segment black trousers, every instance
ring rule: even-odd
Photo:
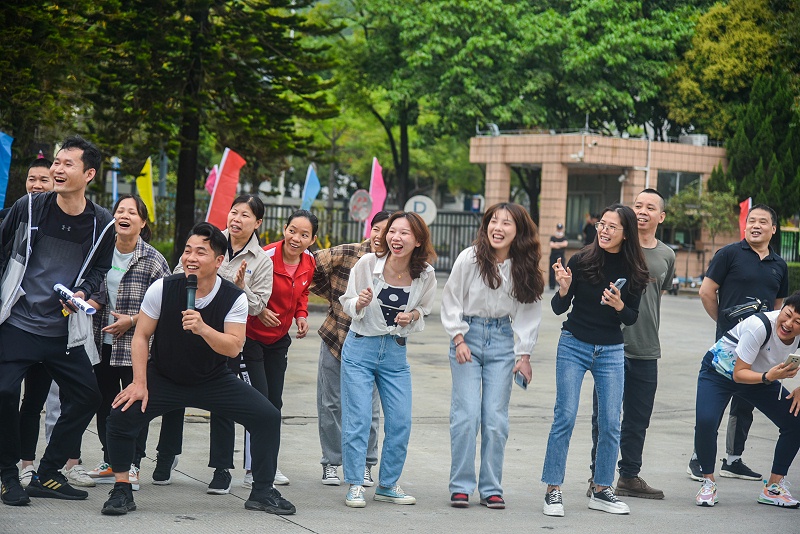
[[[52,379],[43,363],[37,363],[28,369],[24,379],[25,391],[19,411],[20,423],[20,459],[26,461],[34,461],[39,437],[41,414],[51,387]]]
[[[101,353],[101,362],[94,366],[95,373],[102,398],[101,403],[96,414],[96,425],[103,452],[104,462],[110,463],[107,450],[107,419],[112,408],[113,401],[117,394],[130,384],[133,380],[133,371],[131,366],[111,366],[110,362],[111,358],[112,346],[103,343]],[[145,455],[148,426],[144,426],[137,437],[136,442],[136,449],[133,464],[139,468],[142,459]]]
[[[647,431],[653,410],[658,378],[658,359],[648,360],[636,359],[625,357],[625,369],[623,403],[623,415],[621,423],[620,440],[620,459],[618,465],[621,478],[633,478],[638,476],[641,470],[644,444]],[[592,436],[593,443],[591,455],[591,471],[594,475],[594,469],[598,435],[597,416],[598,412],[596,390],[593,395]]]
[[[727,427],[726,446],[726,450],[727,454],[741,456],[744,451],[749,431],[753,422],[754,405],[745,399],[734,395],[730,404],[729,418]]]
[[[29,333],[4,322],[0,327],[0,477],[4,478],[18,473],[17,463],[21,458],[19,399],[22,380],[30,368],[41,362],[58,385],[62,393],[62,410],[38,469],[40,474],[48,475],[63,467],[67,460],[80,450],[81,439],[100,402],[100,394],[92,367],[85,350],[82,346],[66,350],[67,337],[47,337]]]
[[[148,368],[148,404],[144,413],[139,402],[135,403],[127,410],[123,412],[120,407],[113,409],[108,419],[107,436],[108,453],[111,461],[112,470],[117,473],[129,470],[135,451],[135,441],[140,429],[156,417],[178,408],[193,407],[210,411],[243,425],[252,435],[254,445],[252,449],[254,489],[268,489],[273,484],[280,441],[280,413],[256,390],[237,378],[233,373],[226,373],[212,380],[197,384],[186,385],[177,383],[164,377],[151,364]]]
[[[212,410],[210,420],[210,436],[209,467],[216,469],[234,469],[233,460],[235,444],[235,425],[233,420],[216,414]],[[182,408],[165,413],[162,417],[162,422],[157,450],[162,456],[176,456],[182,453],[184,418],[185,410]],[[241,356],[227,360],[228,366],[234,375],[239,375]]]
[[[269,345],[247,338],[243,349],[242,356],[252,386],[268,398],[271,403],[280,411],[282,407],[282,395],[288,363],[287,355],[291,342],[291,338],[288,334],[274,343]]]

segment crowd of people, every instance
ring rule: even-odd
[[[101,153],[93,144],[77,136],[66,139],[52,162],[40,158],[29,167],[27,194],[5,212],[0,232],[3,283],[0,292],[0,478],[4,505],[28,505],[33,498],[87,499],[86,486],[113,483],[101,513],[120,516],[134,510],[150,420],[163,417],[152,484],[169,485],[181,451],[185,407],[196,407],[211,412],[209,466],[214,470],[208,494],[231,492],[236,422],[245,427],[243,487],[250,489],[245,509],[294,515],[296,508],[275,487],[290,481],[278,468],[284,383],[292,339],[307,336],[309,292],[325,298],[330,305],[322,326],[317,381],[317,406],[323,485],[348,485],[344,503],[353,509],[366,507],[366,488],[375,486],[373,500],[405,505],[417,503],[399,484],[407,454],[412,422],[412,384],[407,339],[424,328],[436,295],[435,254],[428,226],[413,212],[378,212],[370,222],[368,239],[311,253],[319,222],[310,211],[297,210],[285,221],[282,240],[262,247],[258,235],[266,207],[256,195],[241,195],[233,201],[224,232],[205,222],[192,228],[175,271],[151,244],[147,208],[138,196],[122,195],[110,212],[86,198],[85,191],[100,167]],[[560,223],[550,242],[550,306],[556,315],[566,314],[556,352],[556,397],[541,479],[545,487],[543,514],[565,516],[563,485],[583,379],[588,371],[594,378],[590,475],[587,493],[589,509],[628,515],[631,509],[619,496],[662,500],[665,494],[641,479],[643,449],[657,390],[661,295],[672,287],[676,254],[655,236],[666,214],[665,199],[655,189],[644,189],[630,206],[612,204],[586,222],[584,247],[566,259],[567,240]],[[451,506],[464,509],[477,489],[479,503],[491,509],[505,509],[502,479],[512,385],[528,386],[534,374],[530,362],[539,334],[545,290],[539,230],[525,209],[514,203],[498,203],[485,210],[473,245],[459,253],[442,293],[441,321],[450,341],[449,358],[452,380],[450,416],[451,458],[449,489]],[[755,407],[779,428],[771,472],[756,500],[762,504],[798,508],[784,478],[800,446],[800,390],[786,391],[779,382],[799,372],[792,358],[800,343],[800,292],[788,295],[788,266],[768,245],[777,228],[776,214],[766,205],[755,205],[747,215],[745,238],[716,252],[700,289],[701,304],[716,323],[715,342],[702,359],[697,385],[695,449],[687,472],[701,483],[696,505],[710,507],[718,502],[715,468],[717,432],[729,401],[728,447],[719,475],[760,480],[741,459]],[[103,461],[87,472],[81,461],[82,434],[95,417]],[[34,466],[42,408],[46,407],[46,449]],[[74,292],[70,300],[52,290],[58,283]],[[380,411],[384,414],[384,443],[378,452]],[[476,474],[476,449],[480,433],[480,458]],[[86,315],[81,300],[98,313]]]

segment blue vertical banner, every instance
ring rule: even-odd
[[[121,159],[115,156],[111,158],[112,168],[112,200],[115,204],[118,199],[118,177],[121,163]]]
[[[311,163],[308,168],[307,174],[302,197],[301,209],[305,210],[309,210],[314,200],[315,200],[321,189],[321,185],[314,167]]]
[[[4,204],[8,185],[11,161],[11,148],[14,138],[0,131],[0,208],[2,208]]]

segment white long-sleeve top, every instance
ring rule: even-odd
[[[514,351],[515,355],[531,355],[538,338],[538,331],[541,320],[541,299],[531,303],[521,303],[511,296],[512,285],[511,274],[512,259],[507,259],[498,267],[501,278],[501,286],[493,290],[483,281],[476,260],[474,247],[469,247],[461,252],[455,262],[443,291],[440,316],[444,328],[452,340],[458,334],[465,335],[469,329],[468,323],[464,320],[465,315],[486,318],[495,318],[510,317],[515,335]]]
[[[387,325],[377,297],[381,290],[390,286],[384,278],[383,273],[387,257],[379,258],[372,252],[361,257],[351,270],[346,291],[339,299],[345,313],[353,319],[349,330],[364,336],[377,336],[389,334],[404,337],[411,333],[422,331],[425,325],[424,317],[430,313],[436,292],[436,280],[433,267],[428,265],[418,278],[412,280],[407,306],[404,312],[408,313],[415,309],[419,312],[420,318],[405,327]],[[373,298],[369,305],[356,312],[356,304],[359,293],[367,287],[372,288]]]

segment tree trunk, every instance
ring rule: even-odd
[[[198,147],[200,132],[200,113],[198,101],[202,82],[203,41],[209,13],[208,6],[203,6],[191,14],[193,28],[191,33],[192,43],[192,60],[188,72],[182,104],[183,108],[180,132],[180,147],[177,178],[175,214],[175,228],[172,259],[172,265],[176,265],[181,255],[190,231],[194,224],[195,202],[195,184],[197,175]]]
[[[397,170],[398,204],[399,209],[403,209],[409,197],[409,182],[410,162],[409,139],[408,131],[409,127],[409,107],[404,105],[399,114],[400,140],[400,161]]]

